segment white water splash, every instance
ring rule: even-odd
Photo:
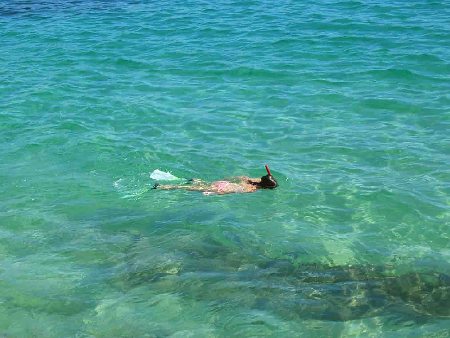
[[[113,183],[114,188],[121,194],[121,198],[126,199],[139,199],[141,195],[145,194],[150,188],[149,186],[139,180],[130,178],[120,178]]]

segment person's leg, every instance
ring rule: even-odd
[[[199,185],[163,185],[155,184],[154,189],[169,190],[174,190],[181,189],[179,190],[198,191],[202,191],[206,190],[206,187]]]

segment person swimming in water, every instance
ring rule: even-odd
[[[260,178],[252,178],[245,176],[239,176],[224,180],[215,181],[211,183],[205,182],[199,179],[195,179],[189,180],[190,184],[176,185],[165,185],[155,184],[153,188],[155,189],[168,190],[174,190],[179,189],[191,191],[198,191],[203,192],[204,195],[208,195],[238,193],[247,193],[254,192],[260,189],[275,189],[278,185],[276,179],[272,176],[268,165],[264,165],[268,175],[263,176]]]

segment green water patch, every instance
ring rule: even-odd
[[[135,248],[135,253],[127,257],[131,260],[117,271],[117,276],[112,281],[113,285],[123,291],[146,287],[159,290],[166,294],[179,294],[188,299],[219,302],[230,306],[270,312],[285,319],[295,320],[303,318],[332,321],[346,321],[369,317],[384,316],[406,321],[426,322],[435,316],[448,318],[449,314],[447,305],[449,299],[450,277],[445,274],[433,272],[411,272],[397,274],[395,266],[330,266],[319,264],[306,264],[290,259],[272,259],[253,249],[239,248],[239,242],[225,245],[210,238],[206,238],[194,247],[190,246],[164,253],[157,248],[143,250],[145,239],[137,242],[139,249]]]

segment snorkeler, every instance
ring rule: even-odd
[[[274,189],[279,185],[273,176],[272,176],[268,165],[264,165],[268,175],[263,176],[260,178],[251,178],[244,176],[235,177],[225,180],[221,180],[210,183],[197,179],[189,180],[190,184],[176,185],[165,185],[155,184],[153,188],[155,189],[168,190],[172,190],[179,189],[191,191],[198,191],[203,192],[204,195],[225,194],[236,193],[247,193],[254,192],[260,189]]]

